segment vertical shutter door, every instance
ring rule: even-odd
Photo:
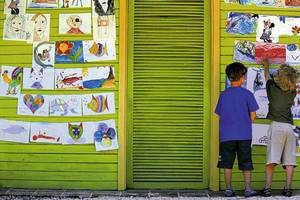
[[[129,160],[128,165],[129,169],[128,188],[168,188],[172,189],[179,188],[207,188],[207,155],[206,139],[207,133],[208,83],[207,46],[208,25],[207,12],[208,7],[203,0],[136,0],[130,1],[129,50],[129,107],[130,111],[129,126]]]

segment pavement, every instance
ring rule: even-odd
[[[280,191],[272,191],[274,195],[271,197],[256,197],[246,198],[242,196],[238,196],[243,194],[241,190],[237,192],[238,197],[227,198],[223,197],[223,192],[211,192],[207,190],[156,190],[152,191],[144,190],[111,191],[91,191],[69,190],[14,190],[0,190],[0,200],[240,200],[244,199],[251,200],[260,200],[258,199],[267,200],[282,200],[286,199],[289,200],[293,200],[300,199],[300,190],[294,191],[294,196],[289,198],[287,197],[280,196]]]

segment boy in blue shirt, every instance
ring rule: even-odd
[[[233,164],[237,154],[239,169],[243,171],[245,185],[245,189],[244,193],[245,197],[248,197],[256,195],[255,191],[251,189],[251,172],[253,169],[251,148],[252,136],[252,122],[256,117],[256,112],[259,108],[253,94],[248,90],[241,87],[245,80],[245,75],[248,69],[241,63],[236,62],[227,66],[226,70],[226,74],[231,83],[231,87],[227,88],[220,96],[215,112],[220,118],[220,147],[218,168],[224,168],[224,173],[226,188],[224,195],[228,197],[236,196],[231,184],[232,172]]]

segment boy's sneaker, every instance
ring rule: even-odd
[[[234,197],[235,196],[235,192],[231,189],[226,189],[224,193],[224,196],[227,197]]]
[[[283,196],[290,197],[292,196],[292,191],[293,190],[284,188],[282,191],[282,193],[281,193]]]
[[[257,193],[260,195],[266,197],[270,197],[271,195],[271,188],[265,188],[261,190]]]
[[[245,189],[244,194],[245,197],[252,197],[257,195],[257,192],[251,189]]]

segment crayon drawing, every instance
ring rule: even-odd
[[[289,7],[300,7],[300,0],[285,0],[285,5]]]
[[[35,67],[41,67],[45,68],[50,67],[51,69],[54,65],[55,59],[55,43],[53,42],[49,42],[43,41],[45,42],[34,42],[33,45],[33,51],[32,66]]]
[[[274,16],[266,16],[260,15],[260,16],[257,23],[256,40],[257,41],[259,42],[276,43],[279,41],[279,37],[282,29],[284,26],[284,22],[283,24],[280,20],[280,17]]]
[[[7,40],[26,41],[32,41],[33,31],[32,26],[33,28],[33,23],[28,19],[28,15],[24,15],[20,14],[18,15],[10,15],[5,19],[3,31],[3,40]]]
[[[55,69],[55,88],[58,89],[83,89],[83,84],[82,69],[80,68],[70,68],[66,69]]]
[[[68,132],[68,130],[67,123],[42,123],[34,122],[36,123],[31,123],[31,127],[30,142],[44,143],[48,143],[61,144],[62,142],[62,135],[63,135]]]
[[[77,123],[68,123],[68,133],[63,135],[62,138],[62,143],[65,144],[94,144],[94,130],[95,130],[94,126],[94,122],[81,122]]]
[[[57,8],[58,6],[58,0],[28,0],[28,2],[27,7],[30,8]]]
[[[261,145],[266,146],[268,142],[268,130],[270,125],[268,124],[252,124],[252,145]]]
[[[60,14],[59,17],[59,34],[91,34],[91,14],[89,13],[79,13],[77,14]]]
[[[0,141],[6,141],[24,143],[29,143],[29,139],[30,123],[18,121],[15,121],[0,119]]]
[[[254,43],[250,41],[235,41],[234,52],[234,60],[244,62],[251,62],[251,63],[255,61],[255,43]]]
[[[256,0],[256,5],[259,6],[274,6],[275,5],[274,0]]]
[[[27,89],[48,90],[53,90],[54,88],[54,69],[52,68],[32,67],[34,68],[25,68],[23,69],[24,73],[23,78],[23,89]]]
[[[292,107],[292,111],[293,119],[300,119],[300,96],[298,93],[295,99],[294,98],[294,103]]]
[[[108,67],[98,67],[83,69],[83,87],[86,89],[109,88],[115,87],[115,83],[114,68],[111,66]]]
[[[255,2],[255,0],[225,0],[226,3],[230,3],[245,4],[251,4]]]
[[[286,26],[282,29],[281,34],[281,35],[296,36],[300,36],[300,18],[296,17],[284,17],[285,21],[284,26]]]
[[[115,112],[115,106],[114,93],[100,93],[98,94],[91,94],[83,95],[82,97],[83,115],[93,115],[110,114],[114,114]]]
[[[104,120],[106,121],[95,122],[95,129],[94,136],[96,151],[114,150],[119,148],[117,136],[117,134],[115,122],[114,120]]]
[[[50,14],[43,14],[40,13],[36,14],[28,14],[29,18],[34,25],[33,32],[33,41],[49,41],[50,37]]]
[[[84,58],[85,62],[92,62],[106,60],[115,60],[116,58],[115,41],[113,40],[104,40],[99,42],[91,41],[83,41],[83,50]]]
[[[18,109],[17,114],[20,115],[39,116],[48,116],[49,114],[49,99],[47,95],[36,95],[26,94],[22,94],[19,96],[18,103]]]
[[[294,136],[295,134],[296,140],[296,156],[300,156],[300,126],[293,126]]]
[[[284,64],[286,61],[286,46],[281,44],[263,43],[256,43],[255,50],[255,62],[259,64],[266,58],[268,58],[269,62],[272,64]]]
[[[14,15],[25,14],[26,6],[26,1],[22,0],[5,0],[4,5],[4,14],[9,15]]]
[[[59,7],[62,8],[82,8],[91,7],[91,0],[59,0]]]
[[[57,42],[56,43],[56,64],[65,63],[82,63],[84,62],[83,53],[83,48],[82,41],[59,41]]]
[[[54,96],[50,96],[50,116],[81,116],[82,114],[81,96],[79,95],[52,95]]]
[[[227,17],[226,24],[226,31],[227,33],[242,34],[250,34],[255,32],[256,28],[257,21],[258,15],[249,14],[245,14],[241,13],[230,12]]]
[[[2,65],[1,71],[0,92],[0,96],[4,96],[18,98],[21,88],[23,76],[23,67],[3,66]]]
[[[293,66],[298,65],[300,65],[300,51],[297,44],[290,44],[286,45],[286,64]]]

